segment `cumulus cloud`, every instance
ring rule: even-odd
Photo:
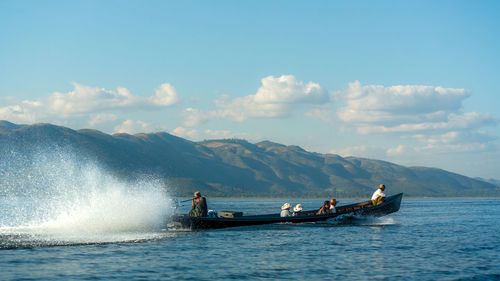
[[[402,145],[398,145],[397,147],[388,149],[386,153],[387,153],[388,156],[393,156],[401,154],[405,151],[405,147]]]
[[[141,133],[145,133],[152,132],[153,130],[153,126],[149,123],[138,120],[134,121],[135,120],[127,120],[122,123],[114,128],[114,133],[126,133],[130,134]]]
[[[440,133],[452,130],[471,130],[490,125],[496,125],[498,121],[491,113],[463,112],[462,101],[471,95],[464,89],[412,85],[387,87],[376,85],[363,86],[358,81],[349,84],[349,88],[339,96],[347,104],[336,113],[340,120],[356,126],[358,132],[363,134],[382,133],[398,133],[435,132]]]
[[[0,120],[8,120],[12,122],[21,123],[31,123],[36,122],[37,118],[36,114],[32,109],[31,111],[31,106],[15,105],[10,105],[12,106],[8,106],[0,108]]]
[[[456,112],[460,110],[462,106],[462,102],[465,98],[469,97],[469,93],[464,89],[448,88],[429,86],[414,85],[394,86],[386,87],[378,85],[374,85],[362,86],[359,81],[349,84],[349,88],[340,97],[346,101],[346,106],[340,109],[337,116],[342,120],[350,123],[391,124],[396,124],[404,122],[419,122],[439,120],[446,118],[449,113]]]
[[[196,139],[199,138],[199,134],[197,130],[193,129],[190,129],[182,127],[178,127],[173,130],[170,133],[179,137],[192,139]]]
[[[194,108],[185,108],[181,114],[184,120],[183,122],[184,126],[191,127],[193,127],[205,122],[205,121],[218,118],[217,114],[218,113],[214,111],[204,112]]]
[[[164,83],[157,88],[155,92],[155,95],[149,98],[149,104],[156,106],[165,107],[171,106],[180,102],[181,100],[180,96],[178,94],[175,89],[172,85],[168,83]]]
[[[490,125],[496,125],[497,121],[493,115],[489,113],[482,113],[471,112],[459,114],[450,113],[444,121],[438,120],[434,122],[410,123],[398,124],[391,127],[382,125],[378,126],[361,125],[358,127],[358,131],[363,134],[378,133],[403,133],[430,132],[434,131],[441,132],[451,130],[458,130],[462,129],[464,130],[475,129]]]
[[[64,119],[64,123],[70,120],[77,120],[88,119],[87,124],[92,127],[100,124],[116,122],[119,118],[109,111],[126,110],[140,110],[159,109],[172,106],[180,102],[181,98],[173,86],[167,83],[160,85],[155,91],[153,95],[146,97],[134,95],[126,88],[119,87],[115,90],[110,90],[73,83],[74,89],[66,93],[58,92],[54,92],[47,97],[36,100],[25,100],[16,104],[3,107],[0,107],[0,119],[8,120],[19,123],[52,122],[57,123]]]
[[[223,96],[215,104],[222,109],[218,113],[223,117],[237,121],[243,121],[250,118],[261,117],[279,117],[288,115],[292,110],[298,106],[308,104],[323,104],[329,100],[328,93],[319,84],[311,82],[305,84],[296,80],[295,76],[291,75],[283,75],[280,77],[275,77],[271,76],[263,78],[261,81],[262,85],[258,90],[256,94],[239,98],[231,99],[227,96]]]
[[[378,85],[363,86],[357,81],[349,84],[348,90],[336,92],[335,97],[344,101],[345,105],[338,110],[337,117],[346,124],[356,129],[359,134],[389,134],[407,138],[414,137],[424,146],[415,146],[413,150],[401,145],[395,148],[391,148],[386,151],[386,155],[393,156],[415,150],[432,152],[451,151],[457,152],[464,151],[469,152],[475,149],[482,150],[492,148],[491,139],[478,131],[485,126],[494,126],[498,124],[498,118],[489,113],[469,112],[464,112],[462,102],[471,95],[467,90],[458,88],[446,88],[438,86],[409,85],[391,86],[387,87]]]
[[[149,97],[135,96],[127,89],[119,86],[116,91],[82,85],[77,83],[73,83],[74,90],[67,93],[54,92],[47,100],[47,107],[51,113],[65,116],[77,113],[84,113],[95,112],[112,109],[125,109],[129,108],[138,109],[158,108],[171,106],[180,101],[179,96],[173,87],[169,84],[163,84],[156,90],[154,95]]]
[[[291,75],[283,75],[279,77],[268,76],[261,80],[262,85],[258,90],[256,94],[236,98],[232,98],[227,95],[223,95],[215,101],[218,110],[203,112],[188,107],[187,111],[192,114],[186,114],[185,126],[194,126],[205,121],[215,119],[228,119],[234,121],[244,121],[253,118],[271,118],[282,117],[290,115],[294,109],[306,105],[312,105],[323,104],[329,101],[329,96],[326,90],[322,88],[319,84],[311,82],[305,83],[296,80],[295,76]]]

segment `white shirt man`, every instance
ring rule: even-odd
[[[376,205],[381,203],[385,200],[386,194],[382,192],[385,190],[385,185],[383,184],[381,184],[378,189],[374,192],[371,198],[373,205]]]

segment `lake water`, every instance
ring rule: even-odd
[[[61,205],[55,198],[45,199],[46,205],[34,199],[8,197],[0,198],[0,280],[181,280],[185,279],[204,280],[275,280],[493,280],[500,280],[500,199],[423,199],[403,198],[400,211],[383,218],[346,218],[326,224],[289,224],[257,226],[193,232],[186,232],[165,230],[163,220],[172,210],[162,196],[143,196],[107,191],[108,193]],[[300,203],[307,209],[320,207],[322,199],[230,199],[208,198],[209,208],[219,210],[241,210],[248,214],[278,212],[283,202]],[[356,201],[355,199],[340,199],[339,206]],[[89,198],[101,198],[98,203]]]

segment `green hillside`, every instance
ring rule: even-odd
[[[434,168],[418,167],[406,167],[383,161],[351,157],[344,158],[333,154],[323,154],[308,152],[297,146],[287,146],[267,141],[253,144],[243,140],[212,140],[200,142],[193,142],[165,133],[141,134],[134,135],[122,134],[109,135],[95,130],[74,130],[49,124],[17,125],[4,121],[0,121],[0,151],[15,150],[25,154],[55,146],[68,147],[82,157],[96,159],[110,172],[121,178],[132,179],[150,176],[163,179],[168,189],[177,195],[189,195],[196,190],[201,190],[210,196],[275,196],[368,197],[380,182],[388,186],[388,193],[404,192],[407,196],[500,196],[500,187],[490,183]]]

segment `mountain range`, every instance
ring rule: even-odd
[[[50,124],[20,125],[0,120],[0,153],[7,153],[13,150],[25,155],[41,149],[50,149],[54,147],[69,147],[81,157],[95,159],[113,175],[126,180],[153,177],[161,179],[170,193],[179,196],[190,196],[196,189],[209,196],[261,197],[369,197],[381,182],[387,186],[386,193],[391,194],[402,192],[409,196],[500,196],[500,186],[498,180],[486,180],[468,177],[436,168],[424,167],[407,167],[384,161],[354,157],[343,157],[333,154],[324,154],[307,151],[298,146],[280,144],[268,141],[253,143],[239,139],[208,140],[200,142],[193,142],[164,132],[145,134],[108,134],[95,130],[86,129],[76,130]]]

